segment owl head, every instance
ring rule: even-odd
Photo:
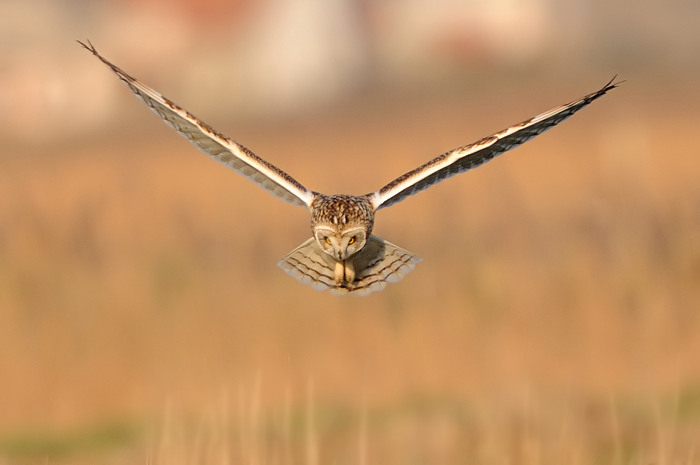
[[[364,247],[372,230],[373,222],[373,210],[368,200],[363,197],[357,197],[346,195],[323,196],[319,194],[312,205],[312,228],[315,239],[322,250],[337,260],[342,261],[354,255]]]
[[[341,229],[332,225],[317,225],[314,228],[314,236],[321,249],[335,259],[339,261],[345,260],[352,256],[364,247],[367,241],[368,234],[365,226],[352,226]]]

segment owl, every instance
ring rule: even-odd
[[[325,195],[308,189],[285,172],[259,157],[247,148],[222,134],[164,96],[135,79],[102,56],[92,44],[77,41],[112,70],[147,106],[176,131],[212,158],[246,177],[281,199],[295,205],[306,207],[310,211],[312,236],[280,260],[278,265],[290,275],[318,290],[328,290],[337,295],[351,295],[360,296],[384,289],[387,283],[399,281],[421,261],[418,256],[390,242],[372,234],[375,214],[378,210],[390,206],[447,178],[479,166],[510,149],[514,148],[560,123],[619,85],[614,78],[598,90],[570,103],[558,107],[467,145],[449,151],[398,177],[377,191],[364,195]]]

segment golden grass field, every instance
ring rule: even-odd
[[[203,464],[700,464],[700,160],[693,136],[700,126],[700,95],[677,88],[658,94],[654,83],[631,81],[547,134],[479,169],[460,176],[378,214],[375,233],[422,256],[424,260],[405,280],[367,298],[338,298],[301,285],[277,268],[276,261],[309,236],[307,212],[283,203],[189,147],[124,91],[123,117],[134,120],[110,132],[60,144],[5,145],[0,170],[0,463]],[[536,83],[482,85],[482,89],[421,97],[368,100],[295,120],[226,126],[215,118],[203,118],[320,192],[368,193],[438,153],[466,143],[595,89],[606,76],[551,88]]]

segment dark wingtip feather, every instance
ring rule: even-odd
[[[87,41],[87,45],[86,43],[81,41],[82,40],[76,40],[77,44],[78,43],[83,47],[95,55],[99,55],[96,49],[92,43],[88,39]]]
[[[618,87],[623,83],[627,81],[623,80],[617,80],[618,75],[614,75],[604,86],[597,91],[591,93],[586,96],[581,100],[582,106],[586,106],[593,101],[603,96],[609,91]]]
[[[612,77],[601,90],[602,91],[599,91],[604,93],[615,88],[619,87],[622,83],[626,82],[626,80],[617,80],[618,75],[617,74]]]

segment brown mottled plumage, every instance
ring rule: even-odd
[[[349,224],[355,224],[359,223],[363,224],[366,229],[368,234],[372,232],[374,220],[373,208],[366,196],[362,197],[349,195],[334,195],[328,196],[317,193],[311,205],[311,226],[313,230],[318,224],[331,224],[336,225],[340,231]]]
[[[252,180],[278,197],[293,204],[307,207],[310,211],[313,236],[282,259],[279,266],[303,283],[309,284],[316,289],[329,289],[335,294],[363,295],[383,289],[387,283],[401,280],[421,260],[417,256],[372,234],[375,211],[396,203],[449,177],[476,167],[538,135],[568,118],[618,85],[613,79],[600,89],[568,104],[553,109],[465,146],[447,152],[394,180],[377,191],[363,196],[343,195],[325,195],[309,190],[285,172],[259,157],[242,145],[228,138],[157,92],[141,83],[101,56],[92,44],[79,43],[104,63],[148,106],[172,128],[214,159]]]

